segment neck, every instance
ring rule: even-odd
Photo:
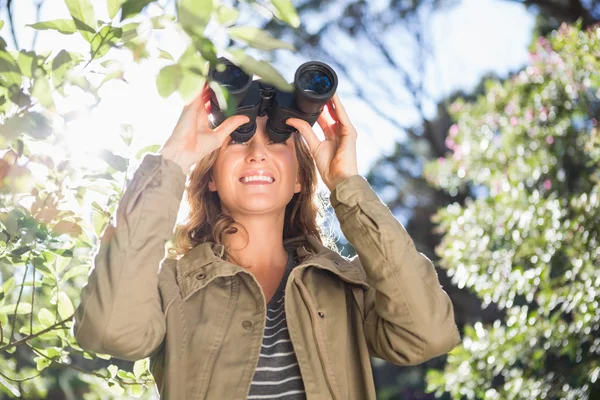
[[[232,261],[241,266],[256,272],[272,270],[274,268],[280,268],[286,266],[288,255],[283,245],[283,230],[285,211],[284,209],[282,213],[257,216],[234,216],[235,221],[242,225],[235,234],[227,234],[223,236],[223,242]]]

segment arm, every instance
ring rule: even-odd
[[[156,154],[147,154],[128,185],[117,207],[116,220],[112,217],[102,236],[87,285],[82,288],[81,302],[76,311],[73,327],[74,336],[81,347],[90,351],[109,354],[120,359],[135,360],[147,357],[161,345],[167,328],[158,287],[158,270],[165,253],[165,243],[172,235],[184,189],[186,177],[178,163]]]
[[[365,271],[370,288],[365,294],[364,331],[371,355],[399,365],[415,365],[446,353],[460,343],[460,336],[454,320],[453,306],[446,292],[441,288],[434,265],[426,256],[417,251],[411,238],[386,205],[382,203],[365,178],[359,175],[354,175],[340,182],[331,193],[331,202],[346,237],[355,248],[359,255],[351,261]]]

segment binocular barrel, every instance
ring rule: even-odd
[[[322,111],[324,106],[333,96],[337,88],[337,76],[333,69],[323,62],[311,61],[302,64],[296,71],[293,84],[294,89],[292,93],[282,91],[260,80],[254,80],[240,68],[225,58],[219,58],[216,65],[211,66],[208,79],[217,82],[229,92],[229,98],[234,104],[228,104],[228,109],[233,110],[233,115],[247,115],[251,121],[241,126],[231,134],[233,140],[244,142],[251,139],[256,130],[256,116],[268,115],[267,132],[273,142],[284,142],[296,129],[284,123],[288,118],[293,117],[303,119],[312,126]],[[211,91],[212,122],[216,127],[227,118],[226,111],[220,109],[215,93]]]

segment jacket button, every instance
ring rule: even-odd
[[[319,310],[318,315],[320,318],[324,318],[325,316],[326,315],[322,312],[320,311]]]
[[[242,322],[242,325],[244,329],[249,330],[253,327],[253,323],[250,321],[246,320]]]
[[[195,276],[195,277],[197,280],[201,280],[205,278],[206,276],[206,274],[204,273],[197,273]]]

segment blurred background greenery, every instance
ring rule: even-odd
[[[161,0],[4,0],[0,2],[0,248],[0,398],[55,399],[156,398],[146,359],[133,364],[80,350],[69,333],[70,319],[90,267],[92,251],[122,192],[126,180],[146,151],[156,151],[171,131],[182,103],[196,94],[204,79],[201,65],[224,52],[243,67],[275,82],[290,81],[297,66],[305,60],[325,60],[339,73],[341,95],[359,131],[359,168],[413,237],[418,249],[435,261],[442,285],[452,298],[464,342],[450,354],[416,367],[399,367],[372,359],[379,399],[600,399],[600,310],[598,303],[600,288],[600,171],[600,137],[597,126],[600,108],[600,2],[591,0],[512,0],[242,1],[190,0]],[[338,233],[341,253],[354,255],[333,219],[327,222]]]

